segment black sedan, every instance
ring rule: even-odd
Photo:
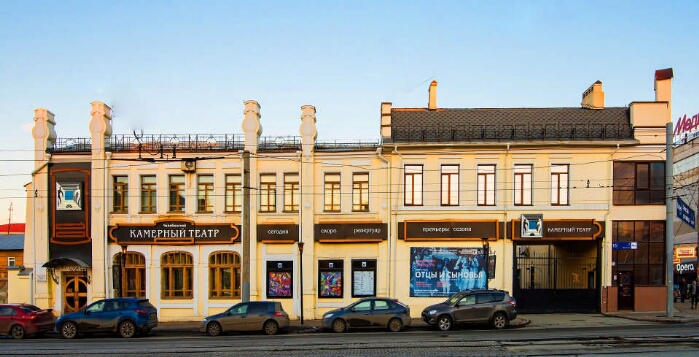
[[[391,331],[396,333],[411,325],[410,308],[396,299],[376,297],[369,298],[363,298],[345,307],[325,313],[322,319],[323,327],[339,333],[344,332],[350,328],[386,328]]]

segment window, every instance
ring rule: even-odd
[[[569,181],[569,177],[568,173],[569,167],[568,165],[557,164],[553,164],[551,167],[551,205],[569,205],[568,193]]]
[[[495,206],[495,165],[478,165],[477,170],[477,204],[480,206]]]
[[[113,213],[128,213],[128,176],[113,176]]]
[[[634,271],[634,284],[641,286],[665,286],[665,221],[612,221],[612,242],[636,242],[638,248],[634,250],[612,250],[612,276],[617,276],[618,272],[629,270]]]
[[[665,205],[665,162],[615,162],[613,176],[613,204],[618,205]]]
[[[240,255],[234,252],[215,252],[209,256],[209,297],[214,298],[240,298],[241,294],[241,260]]]
[[[156,176],[152,175],[147,176],[141,176],[141,213],[156,213],[157,205],[156,184]]]
[[[15,266],[16,264],[16,257],[8,257],[7,264],[7,266]]]
[[[340,212],[341,206],[340,201],[341,185],[341,177],[340,173],[325,173],[324,192],[324,212]]]
[[[198,179],[197,194],[197,212],[202,213],[212,213],[214,204],[214,175],[200,175],[196,178]]]
[[[191,299],[193,295],[193,274],[193,259],[191,254],[184,252],[169,252],[162,255],[161,260],[162,273],[161,276],[161,297],[165,299],[175,299],[180,298]]]
[[[276,212],[276,174],[261,174],[260,177],[260,212]]]
[[[404,170],[404,205],[409,206],[417,206],[422,205],[422,199],[423,165],[405,165]]]
[[[185,204],[185,179],[184,175],[170,175],[169,178],[169,212],[184,212]]]
[[[441,165],[441,206],[459,206],[459,165]]]
[[[225,178],[226,182],[225,195],[225,212],[242,212],[242,192],[241,175],[236,174],[234,175],[226,175]]]
[[[532,205],[532,165],[526,164],[514,164],[514,205]]]
[[[352,211],[369,212],[369,173],[353,173],[352,205]]]
[[[124,296],[133,297],[146,297],[146,280],[145,257],[143,254],[136,252],[126,252],[124,274],[122,278],[122,284]],[[113,262],[114,266],[118,268],[121,266],[121,253],[114,255]],[[121,276],[121,274],[117,274],[114,276]]]
[[[284,176],[284,212],[299,212],[300,189],[299,182],[299,177],[298,173],[286,173]]]

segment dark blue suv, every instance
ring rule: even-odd
[[[63,315],[57,319],[55,325],[58,332],[65,338],[70,339],[75,338],[78,334],[109,333],[117,333],[126,339],[132,337],[137,333],[147,334],[158,325],[157,309],[146,298],[125,297],[127,298],[113,298],[96,301],[80,311]]]

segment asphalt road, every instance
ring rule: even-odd
[[[21,340],[0,339],[0,348],[3,356],[98,356],[102,357],[121,356],[267,356],[428,356],[433,357],[465,355],[525,356],[529,355],[546,356],[574,355],[579,356],[626,355],[643,356],[694,356],[699,355],[699,323],[676,324],[648,323],[643,325],[554,329],[511,329],[500,331],[477,329],[463,329],[446,333],[434,330],[414,330],[398,333],[378,331],[370,332],[285,334],[273,336],[258,334],[233,334],[214,338],[202,335],[177,336],[168,334],[128,339],[113,337],[95,337],[67,340],[51,337]]]

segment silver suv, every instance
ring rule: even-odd
[[[450,330],[457,324],[467,323],[484,324],[489,324],[496,329],[502,329],[508,326],[510,321],[517,317],[516,304],[516,300],[510,296],[508,292],[500,290],[466,290],[453,295],[441,303],[429,306],[423,310],[422,315],[423,321],[444,331]]]

